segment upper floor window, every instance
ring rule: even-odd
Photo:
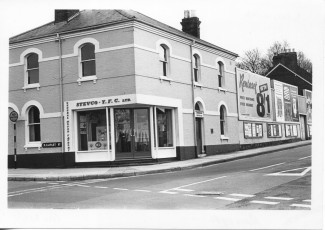
[[[221,106],[220,109],[220,131],[221,135],[225,135],[226,127],[226,110],[224,106]]]
[[[26,71],[27,73],[27,84],[32,84],[39,83],[39,67],[38,54],[34,53],[32,53],[28,55],[26,59],[27,61]]]
[[[29,109],[28,114],[28,126],[29,142],[37,142],[41,141],[41,137],[40,122],[40,113],[39,109],[35,106],[33,106]]]
[[[219,72],[218,75],[218,87],[223,87],[224,83],[224,65],[220,60],[218,63]]]
[[[193,56],[193,63],[194,61],[193,65],[194,64],[193,68],[194,76],[194,80],[195,82],[199,82],[200,78],[200,59],[198,55],[196,54],[194,55]]]
[[[87,43],[83,45],[80,50],[81,50],[81,65],[82,77],[92,76],[96,75],[96,71],[95,52],[95,47],[94,45],[90,43]]]
[[[169,66],[168,59],[168,47],[164,45],[160,45],[159,48],[159,54],[160,68],[160,72],[161,76],[163,76],[167,77],[168,73],[168,64]]]

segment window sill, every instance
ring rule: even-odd
[[[194,82],[194,87],[198,87],[198,88],[202,89],[203,85],[198,83],[199,82]]]
[[[175,147],[173,146],[167,146],[165,147],[158,147],[158,151],[160,149],[175,149]]]
[[[26,85],[22,88],[24,91],[25,93],[27,89],[32,89],[36,88],[38,91],[40,88],[40,84],[38,83],[33,83],[35,84],[30,84]]]
[[[96,75],[92,75],[94,76],[80,77],[79,77],[78,81],[77,79],[78,85],[81,85],[81,82],[92,81],[93,81],[94,84],[96,84],[97,79]]]
[[[221,87],[218,87],[218,91],[223,91],[225,93],[229,91]]]
[[[223,140],[229,140],[229,137],[227,137],[223,135],[221,135],[220,139]]]
[[[31,143],[27,143],[24,147],[24,148],[26,152],[28,148],[38,148],[38,150],[40,150],[42,145],[42,143],[41,142],[29,142]]]
[[[165,76],[160,76],[159,78],[161,82],[163,81],[167,81],[171,84],[172,79],[169,78]]]

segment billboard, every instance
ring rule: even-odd
[[[308,90],[304,90],[304,94],[306,98],[306,102],[307,118],[307,123],[312,123],[312,92]]]
[[[241,120],[267,121],[271,121],[271,109],[272,107],[271,96],[270,79],[254,73],[237,68],[236,69],[237,91],[238,104],[239,118]]]
[[[275,108],[276,111],[275,116],[276,121],[283,122],[287,121],[290,122],[299,122],[298,98],[298,89],[297,87],[274,80],[273,80]]]

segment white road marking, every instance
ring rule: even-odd
[[[185,189],[177,188],[179,189],[174,189],[172,190],[183,191],[188,192],[195,191],[190,189]]]
[[[229,195],[233,196],[246,197],[254,197],[255,195],[241,194],[234,193]]]
[[[302,200],[305,202],[311,202],[311,200]]]
[[[184,194],[184,196],[198,197],[207,197],[205,196],[199,195],[191,194]]]
[[[48,182],[42,181],[38,182],[35,183],[43,184]]]
[[[282,197],[264,197],[265,199],[269,199],[282,200],[291,200],[294,198]]]
[[[134,190],[132,191],[143,192],[150,192],[152,191],[146,190]]]
[[[264,176],[303,176],[311,170],[311,167],[305,167],[301,168],[299,168],[288,170],[282,171],[275,173],[267,174]],[[305,170],[299,173],[288,173],[286,172],[298,171],[302,169],[306,169]]]
[[[8,197],[17,196],[26,194],[36,192],[48,191],[49,190],[62,188],[62,186],[58,186],[54,187],[55,186],[48,188],[44,189],[46,188],[42,188],[37,190],[32,190],[24,192],[16,193],[8,195]]]
[[[60,183],[58,183],[47,183],[49,184],[56,185]]]
[[[106,189],[108,187],[97,186],[93,186],[96,188],[101,188]]]
[[[299,204],[293,204],[289,206],[299,207],[310,208],[311,208],[311,205]]]
[[[279,202],[275,202],[265,201],[254,200],[249,202],[252,202],[250,203],[264,204],[274,205],[279,204]]]
[[[304,157],[297,159],[299,160],[301,160],[312,157],[310,156],[306,156],[308,157]]]
[[[160,191],[159,193],[172,194],[179,194],[176,192],[164,191]]]
[[[32,191],[36,191],[44,189],[47,189],[55,187],[61,187],[63,186],[55,185],[53,186],[40,187],[38,188],[28,189],[16,191],[10,192],[8,194],[22,193]]]
[[[233,201],[238,201],[242,199],[239,199],[235,198],[223,197],[214,197],[214,199],[226,200]]]
[[[90,186],[79,184],[75,184],[75,186],[84,187],[90,187]]]
[[[129,189],[121,188],[112,188],[116,190],[120,190],[125,191]]]
[[[204,183],[210,181],[216,180],[219,179],[227,177],[225,176],[221,176],[223,177],[219,177],[203,181],[193,183],[181,186],[174,188],[172,188],[165,191],[172,190],[179,190],[181,188],[197,184]]]
[[[255,169],[249,170],[249,171],[253,172],[251,171],[255,171],[268,168],[280,165],[284,164],[287,162],[284,162],[276,164],[263,167]]]

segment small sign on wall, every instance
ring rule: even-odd
[[[62,142],[45,142],[47,143],[42,143],[42,147],[45,148],[61,147],[62,147]]]

